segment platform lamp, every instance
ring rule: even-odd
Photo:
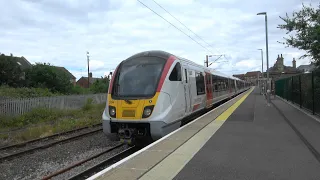
[[[267,66],[267,71],[266,69],[267,75],[267,93],[268,107],[270,104],[270,90],[269,75],[269,64],[268,49],[268,35],[267,20],[267,13],[265,12],[259,12],[261,13],[257,13],[257,15],[264,15],[265,17],[265,26],[266,42],[266,50]]]

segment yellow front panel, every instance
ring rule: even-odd
[[[142,119],[142,117],[143,111],[145,106],[155,105],[159,95],[159,91],[158,93],[157,91],[153,98],[149,99],[129,100],[130,101],[124,100],[115,100],[111,98],[111,94],[108,94],[108,103],[110,106],[114,106],[116,109],[116,119],[120,119],[137,120]]]

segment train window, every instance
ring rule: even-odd
[[[185,69],[185,82],[188,83],[187,76],[187,69]]]
[[[218,91],[218,85],[216,84],[218,84],[217,80],[218,82],[218,77],[214,75],[212,75],[212,77],[213,87],[214,91]]]
[[[169,80],[172,81],[180,81],[182,80],[181,75],[181,66],[179,62],[178,62],[173,69],[169,77]]]
[[[226,88],[228,91],[229,87],[229,79],[226,79]]]
[[[205,94],[205,83],[203,74],[200,72],[196,72],[196,81],[197,95],[200,95]]]

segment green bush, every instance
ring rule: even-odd
[[[90,94],[93,93],[89,90],[91,89],[85,88],[83,88],[78,85],[74,86],[73,86],[70,92],[72,94]]]
[[[72,85],[70,81],[70,77],[68,77],[67,73],[60,69],[56,67],[49,65],[45,63],[36,63],[38,64],[32,66],[32,68],[27,70],[26,73],[26,83],[28,87],[32,87],[47,88],[52,92],[66,93],[70,93],[71,88],[72,90]]]
[[[88,98],[85,104],[82,108],[82,110],[87,111],[91,109],[93,105],[93,99],[92,98]]]
[[[99,79],[94,82],[91,86],[90,88],[91,92],[96,93],[94,94],[99,93],[107,93],[109,84],[109,79],[105,78],[101,78],[103,79]]]
[[[52,93],[49,89],[45,88],[28,88],[24,87],[20,88],[15,88],[7,86],[0,86],[0,97],[3,96],[3,97],[20,98],[31,98],[35,97],[52,96],[56,96],[63,95],[60,93]]]

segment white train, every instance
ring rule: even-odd
[[[171,54],[163,51],[146,51],[134,55],[121,62],[117,67],[113,74],[109,87],[108,96],[105,109],[102,116],[103,122],[103,131],[110,139],[120,139],[131,144],[135,143],[138,140],[144,140],[148,138],[154,141],[162,137],[178,128],[182,125],[184,119],[197,112],[211,107],[216,103],[249,89],[250,84],[232,76],[228,76],[206,67],[197,64],[191,61]]]

